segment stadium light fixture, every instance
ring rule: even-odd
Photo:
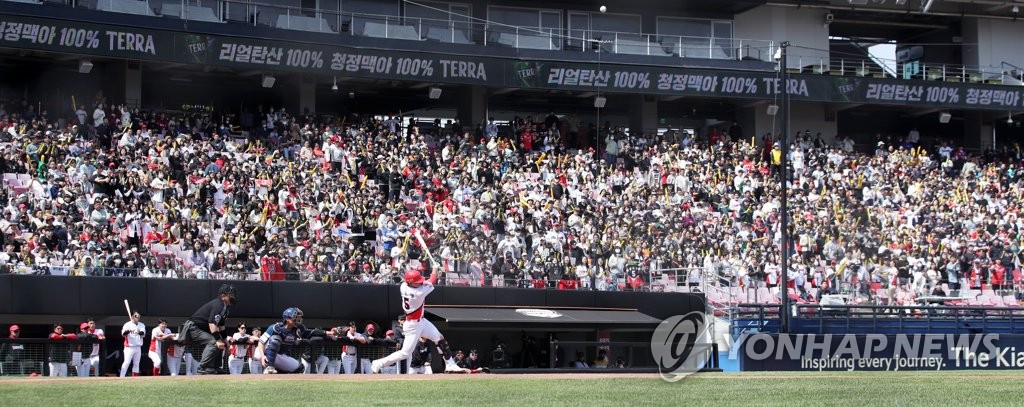
[[[333,83],[331,89],[332,91],[336,92],[339,90],[336,79],[336,75],[333,79]]]
[[[947,112],[941,112],[939,118],[939,122],[943,124],[949,123],[951,119],[951,114]]]
[[[262,79],[261,84],[263,88],[273,88],[274,85],[276,81],[276,77],[269,75],[263,75]]]
[[[766,113],[770,116],[774,116],[778,114],[779,106],[775,104],[770,104],[772,105],[768,105]]]
[[[79,63],[78,72],[84,74],[89,74],[94,66],[90,59],[83,59],[79,61]]]

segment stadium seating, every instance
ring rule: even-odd
[[[361,35],[371,37],[410,40],[420,40],[422,39],[414,26],[394,24],[371,22],[367,21],[364,25]]]
[[[682,57],[693,58],[726,59],[730,58],[728,53],[718,44],[711,44],[708,39],[694,38],[665,38],[662,44],[666,53]]]
[[[554,41],[550,36],[544,35],[536,35],[508,33],[503,32],[498,35],[495,42],[498,44],[516,48],[529,49],[554,50],[560,49],[558,42]]]
[[[276,20],[275,27],[285,29],[305,31],[317,32],[338,33],[325,19],[299,15],[278,14]]]
[[[665,50],[661,44],[649,41],[641,36],[623,36],[619,35],[612,43],[606,45],[614,52],[621,54],[641,55],[662,56],[672,56],[673,54]]]
[[[673,280],[680,277],[663,279],[668,283],[663,283],[664,291],[673,292],[704,292],[710,305],[714,308],[726,309],[743,303],[754,304],[780,304],[779,288],[723,286],[714,285],[718,278],[707,278],[706,274],[696,287],[675,284]],[[943,305],[960,306],[1009,307],[1014,308],[1021,307],[1021,302],[1008,290],[994,290],[987,286],[983,289],[975,289],[951,290],[947,284],[942,284],[943,291],[948,293]],[[882,283],[871,283],[869,295],[850,293],[851,301],[861,304],[892,305],[917,305],[917,301],[910,304],[899,304],[897,299],[891,296],[888,288],[884,288]],[[817,304],[820,289],[805,282],[804,293],[790,287],[787,293],[794,304]],[[1012,281],[1020,283],[1019,272]],[[915,301],[918,295],[912,294],[909,298]]]
[[[144,1],[134,0],[97,0],[97,9],[102,11],[140,15],[149,16],[156,16],[148,0]]]
[[[472,43],[466,35],[467,34],[463,30],[451,28],[433,27],[429,27],[427,31],[426,38],[429,40],[434,40],[447,43],[464,44],[468,44]]]
[[[214,22],[223,22],[216,15],[215,11],[208,7],[189,5],[185,6],[184,13],[180,2],[165,2],[160,9],[161,16],[179,18],[197,21]]]

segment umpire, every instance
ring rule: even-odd
[[[230,307],[236,303],[236,290],[231,284],[224,284],[219,287],[218,297],[201,306],[181,327],[178,342],[184,344],[196,344],[204,346],[198,372],[200,374],[228,374],[227,370],[220,367],[222,360],[222,352],[225,348],[223,333],[225,326],[225,321],[230,312]]]

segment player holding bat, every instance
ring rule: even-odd
[[[121,366],[120,373],[120,377],[125,377],[129,366],[132,365],[132,376],[139,376],[140,368],[141,348],[146,331],[145,325],[140,320],[140,315],[137,311],[130,314],[130,320],[123,325],[121,332],[124,339],[124,352],[123,350],[124,361]]]
[[[404,281],[400,287],[403,309],[407,317],[402,328],[405,335],[401,349],[383,358],[375,360],[371,363],[371,372],[375,374],[380,373],[382,368],[390,366],[400,361],[408,359],[419,342],[420,336],[436,343],[438,350],[446,364],[445,372],[464,373],[464,369],[457,367],[448,343],[434,325],[424,318],[424,306],[426,297],[432,292],[440,271],[431,273],[430,278],[425,280],[420,269],[409,269],[404,276]],[[417,233],[415,238],[420,243],[431,262],[431,269],[439,270],[425,243]]]

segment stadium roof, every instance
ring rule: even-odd
[[[561,327],[590,328],[628,327],[639,328],[652,328],[662,321],[632,309],[610,310],[578,309],[542,309],[526,307],[521,308],[479,307],[430,307],[426,311],[441,318],[450,325],[465,327],[486,327],[494,329],[506,329],[517,330],[527,326],[548,325],[557,325]]]

